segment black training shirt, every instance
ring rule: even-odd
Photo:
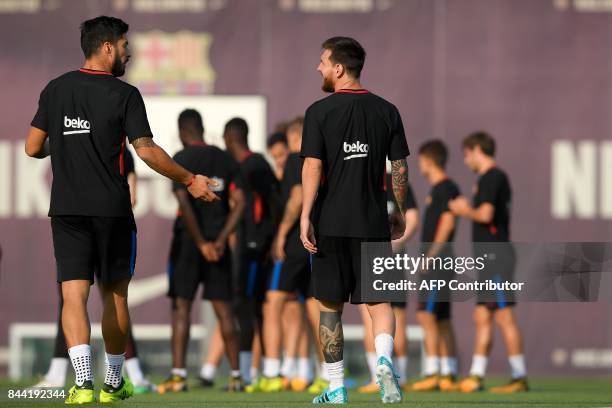
[[[482,203],[491,203],[494,207],[494,216],[491,224],[485,224],[473,222],[473,242],[506,242],[510,240],[510,230],[509,226],[510,220],[511,194],[511,187],[507,175],[501,170],[497,168],[492,168],[482,175],[478,180],[473,202],[474,208],[478,208]]]
[[[313,222],[318,233],[322,235],[345,237],[390,239],[388,220],[386,193],[384,189],[387,158],[392,161],[406,158],[409,152],[400,115],[394,105],[365,90],[340,90],[310,106],[305,115],[301,156],[321,159],[323,163],[323,177],[313,214]]]
[[[292,153],[288,156],[281,181],[281,195],[282,211],[283,213],[289,199],[292,188],[297,185],[301,185],[302,181],[301,179],[303,163],[304,161],[298,153]],[[299,236],[299,222],[296,222],[289,231],[288,237],[296,235]]]
[[[387,173],[386,178],[386,182],[385,186],[387,203],[387,210],[390,215],[395,213],[399,213],[399,209],[396,201],[392,186],[392,175]],[[413,191],[409,183],[407,188],[406,193],[404,204],[406,210],[417,208],[417,205]]]
[[[130,151],[126,148],[124,154],[125,152],[124,159],[124,175],[126,176],[130,174],[130,173],[134,173],[135,175],[135,165],[133,157]]]
[[[49,216],[65,215],[108,216],[132,216],[129,191],[124,168],[125,137],[131,142],[138,138],[152,136],[147,117],[144,103],[138,89],[114,77],[110,73],[82,69],[67,73],[49,82],[40,95],[38,110],[30,125],[48,133],[49,138],[53,178]]]
[[[245,188],[246,204],[242,220],[242,226],[244,235],[244,243],[248,248],[255,249],[262,249],[267,243],[274,233],[274,221],[273,217],[278,215],[279,210],[279,184],[270,166],[266,160],[261,154],[250,152],[240,163],[240,168],[245,184]],[[271,214],[275,210],[278,214]]]
[[[243,183],[238,164],[229,154],[215,146],[202,144],[187,145],[173,157],[175,161],[194,174],[205,174],[211,179],[217,182],[219,186],[209,186],[212,191],[221,198],[213,202],[206,202],[196,199],[189,195],[189,199],[203,235],[205,239],[211,241],[216,239],[224,226],[229,212],[229,191],[235,188],[242,188]],[[173,182],[173,190],[185,189],[184,184]]]
[[[425,243],[433,242],[435,237],[442,213],[450,212],[448,205],[449,201],[457,197],[460,193],[456,184],[451,179],[445,179],[432,187],[430,194],[427,199],[423,222],[421,241]],[[453,240],[456,227],[451,233],[448,240],[449,242]]]

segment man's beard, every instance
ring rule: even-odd
[[[323,77],[323,79],[322,90],[325,92],[331,93],[335,92],[335,88],[334,84],[330,78]]]
[[[114,62],[111,71],[112,75],[116,77],[120,77],[124,75],[127,62],[125,63],[122,62],[120,57],[117,57]]]

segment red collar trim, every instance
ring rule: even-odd
[[[206,146],[206,143],[202,141],[191,141],[187,143],[187,146]]]
[[[93,70],[84,68],[80,68],[79,71],[80,72],[95,75],[107,75],[112,76],[112,73],[105,71]]]
[[[342,93],[361,94],[365,94],[369,93],[369,91],[365,89],[341,89],[335,92],[336,93]]]
[[[241,163],[245,161],[247,159],[253,155],[253,152],[251,151],[247,151],[243,157],[242,157],[240,161]]]

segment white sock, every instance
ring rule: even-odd
[[[384,357],[390,362],[392,361],[392,356],[394,341],[392,336],[386,333],[383,333],[376,336],[374,342],[377,358]]]
[[[241,374],[244,382],[248,384],[252,382],[251,372],[250,372],[252,364],[252,351],[240,351],[239,356],[239,365]]]
[[[78,386],[82,386],[85,381],[93,381],[92,366],[91,347],[87,344],[82,344],[69,348],[68,352],[75,371],[75,382]]]
[[[281,369],[280,371],[281,375],[288,379],[292,379],[296,377],[297,365],[297,361],[295,357],[285,357],[283,360]]]
[[[230,375],[232,378],[236,378],[241,377],[241,371],[239,370],[230,370]]]
[[[509,356],[508,360],[510,364],[511,368],[511,375],[512,379],[522,378],[526,376],[526,369],[524,355],[520,353],[519,355]]]
[[[450,357],[446,356],[440,358],[440,375],[445,376],[451,375],[453,376],[457,375],[457,366],[458,366],[456,357]]]
[[[125,360],[125,353],[114,355],[116,354],[112,354],[106,353],[106,374],[104,382],[105,384],[110,385],[114,388],[116,388],[120,386],[122,378],[122,372],[123,364]]]
[[[371,382],[374,382],[373,383],[377,381],[376,374],[377,356],[375,352],[367,352],[366,355],[366,360],[369,371],[371,378]]]
[[[254,383],[258,380],[259,374],[259,370],[257,367],[253,367],[253,365],[250,369],[250,383]]]
[[[279,376],[280,370],[280,366],[281,362],[280,359],[270,358],[264,358],[264,360],[263,375],[266,377],[271,378]]]
[[[394,365],[396,372],[399,376],[399,381],[400,385],[405,384],[407,381],[407,377],[408,357],[406,356],[399,356],[394,363]]]
[[[485,356],[481,355],[474,355],[473,358],[472,365],[470,371],[470,375],[476,375],[474,376],[484,377],[486,371],[488,360],[489,359]]]
[[[310,358],[306,357],[299,357],[297,365],[297,377],[304,380],[308,383],[312,381],[313,377],[313,372],[312,367],[310,362]]]
[[[426,356],[424,366],[424,375],[427,376],[438,374],[440,370],[440,360],[438,356]]]
[[[324,363],[327,371],[329,375],[329,390],[332,391],[336,389],[344,386],[344,369],[343,360],[333,363]]]
[[[137,357],[132,357],[134,358],[126,359],[124,364],[127,376],[134,385],[138,386],[146,383],[139,361]]]
[[[178,368],[174,367],[176,368],[172,368],[171,373],[173,375],[179,376],[183,378],[186,378],[187,376],[187,369],[185,368]]]
[[[65,382],[67,371],[69,359],[62,357],[54,357],[51,361],[48,371],[45,376],[45,380],[58,384],[65,384]]]
[[[201,368],[200,373],[200,377],[207,380],[211,381],[214,380],[216,374],[217,368],[215,365],[209,363],[205,363]]]
[[[326,381],[330,381],[330,378],[329,373],[327,369],[326,363],[322,362],[324,363],[320,363],[320,371],[319,375],[322,380]]]

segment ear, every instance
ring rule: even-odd
[[[103,45],[105,53],[108,55],[110,55],[112,54],[112,50],[113,48],[110,42],[105,42]]]
[[[344,74],[345,73],[345,69],[343,65],[339,64],[336,64],[335,67],[336,78],[341,78]]]

